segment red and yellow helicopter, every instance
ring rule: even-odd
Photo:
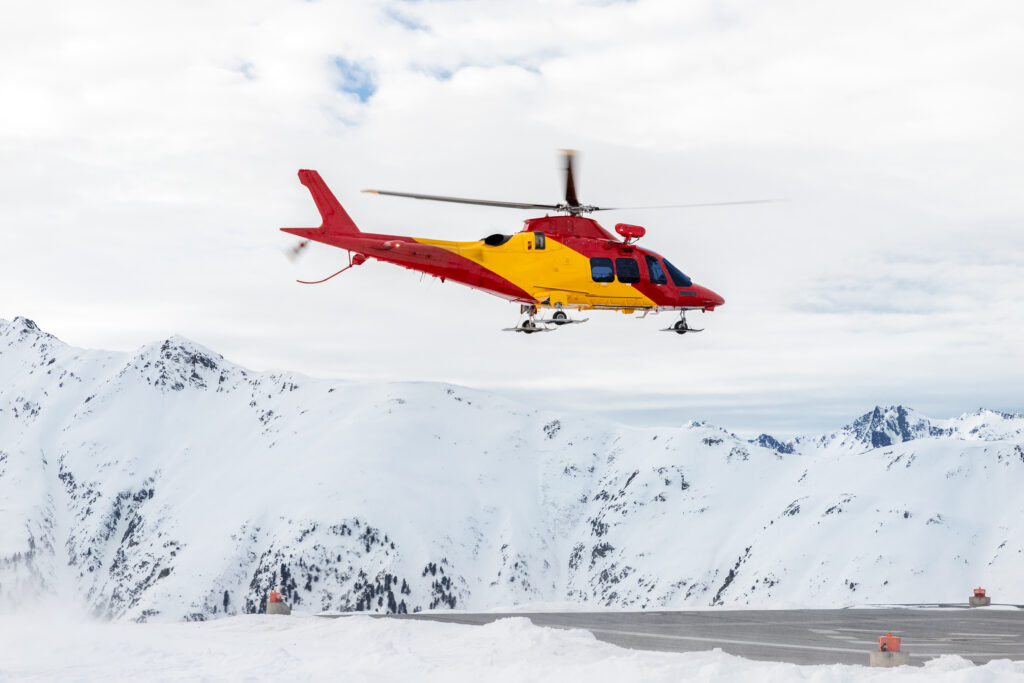
[[[296,254],[312,240],[349,251],[349,265],[325,279],[304,284],[318,284],[372,258],[466,285],[520,304],[523,321],[507,331],[530,333],[555,330],[562,325],[587,321],[569,318],[568,310],[614,309],[629,314],[636,312],[680,311],[680,319],[664,330],[680,334],[703,331],[687,326],[686,311],[711,311],[725,303],[722,296],[694,282],[667,259],[635,244],[645,233],[644,227],[622,223],[615,225],[616,238],[594,220],[582,214],[613,209],[581,204],[577,199],[573,171],[574,152],[565,149],[565,202],[557,205],[508,202],[374,190],[363,190],[375,194],[497,207],[553,211],[559,214],[527,219],[524,228],[514,235],[494,234],[476,241],[460,242],[361,232],[315,170],[299,170],[299,181],[308,188],[323,219],[320,228],[281,228],[305,240],[292,250]],[[682,207],[761,203],[768,200],[678,205]],[[537,317],[540,309],[553,309],[550,318]]]

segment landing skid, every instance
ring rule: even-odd
[[[679,320],[670,327],[662,329],[661,331],[675,332],[680,335],[688,333],[701,332],[705,328],[692,328],[688,326],[685,315],[685,311],[683,311]]]
[[[503,331],[521,332],[528,334],[536,332],[543,332],[552,331],[563,325],[584,323],[590,318],[576,319],[570,319],[566,313],[560,309],[555,311],[551,318],[536,318],[537,311],[536,306],[524,305],[522,312],[527,314],[528,318],[519,323],[516,327],[510,328],[503,328]]]
[[[549,319],[539,319],[534,322],[541,324],[552,324],[558,326],[573,324],[580,324],[588,321],[589,318],[578,319],[558,318],[553,318]]]
[[[528,327],[523,325],[511,328],[502,328],[502,331],[522,332],[523,333],[529,334],[537,332],[546,332],[553,331],[555,328],[543,326]]]
[[[584,319],[543,319],[527,320],[512,328],[503,328],[503,331],[521,332],[528,334],[536,332],[546,332],[553,331],[564,325],[586,323],[590,318]]]

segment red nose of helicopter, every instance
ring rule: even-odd
[[[708,310],[713,310],[715,307],[723,305],[725,302],[724,298],[715,292],[705,287],[697,285],[695,288],[698,294],[698,297],[703,303],[704,308]]]

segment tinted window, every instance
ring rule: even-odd
[[[664,263],[674,284],[678,287],[688,287],[692,286],[692,280],[674,266],[665,258]]]
[[[535,232],[535,249],[545,249],[546,244],[545,233]]]
[[[598,257],[600,258],[590,258],[591,263],[592,277],[595,282],[614,282],[614,272],[611,258]]]
[[[619,281],[623,283],[634,283],[640,281],[640,273],[638,264],[633,258],[617,258],[615,264]]]
[[[667,279],[665,273],[657,259],[649,255],[645,256],[649,272],[650,281],[655,284],[667,284]]]

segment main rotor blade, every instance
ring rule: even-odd
[[[380,190],[365,190],[361,192],[390,196],[411,198],[425,200],[478,205],[496,207],[539,210],[561,210],[560,205],[525,203],[461,198],[455,197],[386,191]]]
[[[580,205],[577,196],[574,182],[573,165],[573,159],[576,154],[575,150],[562,149],[562,153],[565,159],[566,180],[565,187],[565,194],[566,204],[571,207],[576,207]]]
[[[721,202],[685,204],[673,205],[645,206],[615,207],[605,207],[601,208],[593,207],[593,211],[639,210],[650,209],[694,208],[699,207],[727,206],[772,203],[782,201],[777,199],[759,199],[757,200],[748,200]]]

